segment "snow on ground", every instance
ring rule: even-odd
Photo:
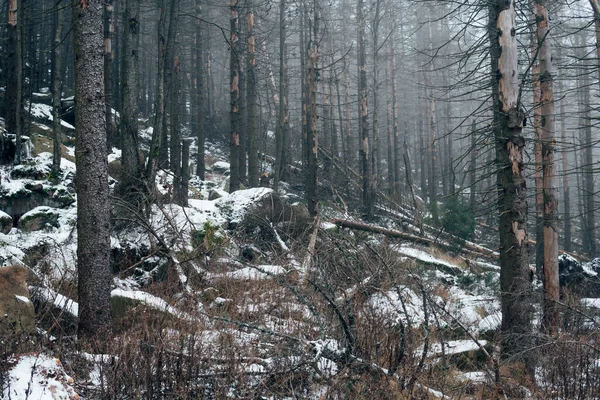
[[[284,275],[289,271],[282,266],[272,265],[256,265],[258,266],[246,267],[234,271],[216,274],[207,274],[207,279],[226,278],[237,280],[257,280],[268,279],[276,275]]]
[[[79,397],[72,386],[74,382],[72,378],[67,375],[58,359],[42,354],[27,354],[9,360],[11,367],[7,374],[7,378],[1,398],[10,399],[61,400],[79,399]]]
[[[61,309],[76,318],[78,317],[78,303],[74,300],[67,297],[57,292],[50,288],[46,287],[29,286],[29,289],[33,296],[39,298],[44,301],[48,303],[52,303],[57,308]]]
[[[478,340],[479,344],[472,340],[452,340],[447,342],[441,343],[436,343],[430,344],[427,355],[432,356],[450,355],[473,351],[480,349],[480,345],[485,346],[488,342],[484,340]],[[415,350],[419,357],[423,352],[423,348]]]
[[[31,108],[31,115],[36,118],[47,120],[51,122],[53,121],[52,106],[44,104],[38,103],[34,103],[30,105],[26,105],[26,109]],[[75,130],[75,127],[63,120],[61,120],[61,126],[65,127],[72,130]]]
[[[392,290],[385,292],[380,292],[373,294],[369,300],[369,305],[376,314],[390,318],[397,323],[401,322],[406,325],[417,327],[423,324],[425,319],[425,314],[423,308],[423,299],[408,287],[399,287],[398,290]],[[429,322],[433,323],[434,319],[432,315],[429,315]]]

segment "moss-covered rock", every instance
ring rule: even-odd
[[[59,214],[57,210],[46,206],[40,206],[24,214],[18,221],[18,226],[22,231],[27,232],[37,231],[51,227],[59,228]]]

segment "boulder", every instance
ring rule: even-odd
[[[0,337],[7,337],[6,334],[13,336],[24,334],[32,334],[35,330],[35,316],[33,304],[30,299],[26,281],[27,281],[28,271],[25,267],[17,266],[0,267]]]
[[[11,216],[1,211],[0,212],[0,233],[7,234],[9,233],[13,226],[13,220]]]
[[[591,263],[582,264],[573,257],[567,254],[561,254],[559,257],[559,278],[561,288],[567,288],[571,291],[581,296],[588,297],[600,297],[600,281],[598,268],[600,265],[600,259],[594,259]]]
[[[53,227],[57,228],[60,226],[59,221],[60,215],[56,209],[44,206],[40,206],[22,215],[18,222],[18,227],[24,232],[31,232]]]

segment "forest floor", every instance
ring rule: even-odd
[[[34,311],[33,322],[20,322],[0,330],[0,397],[8,399],[137,398],[253,398],[275,399],[368,398],[392,399],[432,398],[569,398],[579,390],[579,399],[600,396],[600,355],[598,351],[598,297],[566,299],[564,341],[545,342],[536,353],[539,361],[534,378],[529,380],[519,364],[499,358],[500,335],[499,269],[494,252],[474,243],[457,244],[429,228],[417,241],[419,228],[410,224],[413,216],[409,208],[383,211],[375,223],[368,224],[332,200],[322,202],[318,220],[310,219],[300,196],[285,184],[278,194],[268,188],[251,188],[227,194],[229,166],[219,144],[207,143],[207,179],[191,178],[188,207],[171,204],[172,176],[163,171],[156,178],[163,200],[150,208],[148,217],[124,222],[115,208],[111,235],[113,335],[99,340],[102,353],[94,353],[76,341],[77,296],[76,273],[76,209],[74,148],[66,141],[60,184],[50,178],[51,144],[46,124],[39,122],[31,138],[31,156],[19,167],[1,167],[1,208],[0,259],[3,267],[25,266],[28,296],[14,295],[9,302],[31,302]],[[112,188],[118,182],[120,152],[116,148],[109,156]],[[587,265],[587,276],[598,276],[594,265]],[[539,293],[541,284],[532,282]]]

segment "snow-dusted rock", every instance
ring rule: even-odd
[[[44,229],[59,228],[59,220],[60,214],[57,209],[44,206],[40,206],[22,215],[18,222],[18,227],[24,232],[38,231]]]

